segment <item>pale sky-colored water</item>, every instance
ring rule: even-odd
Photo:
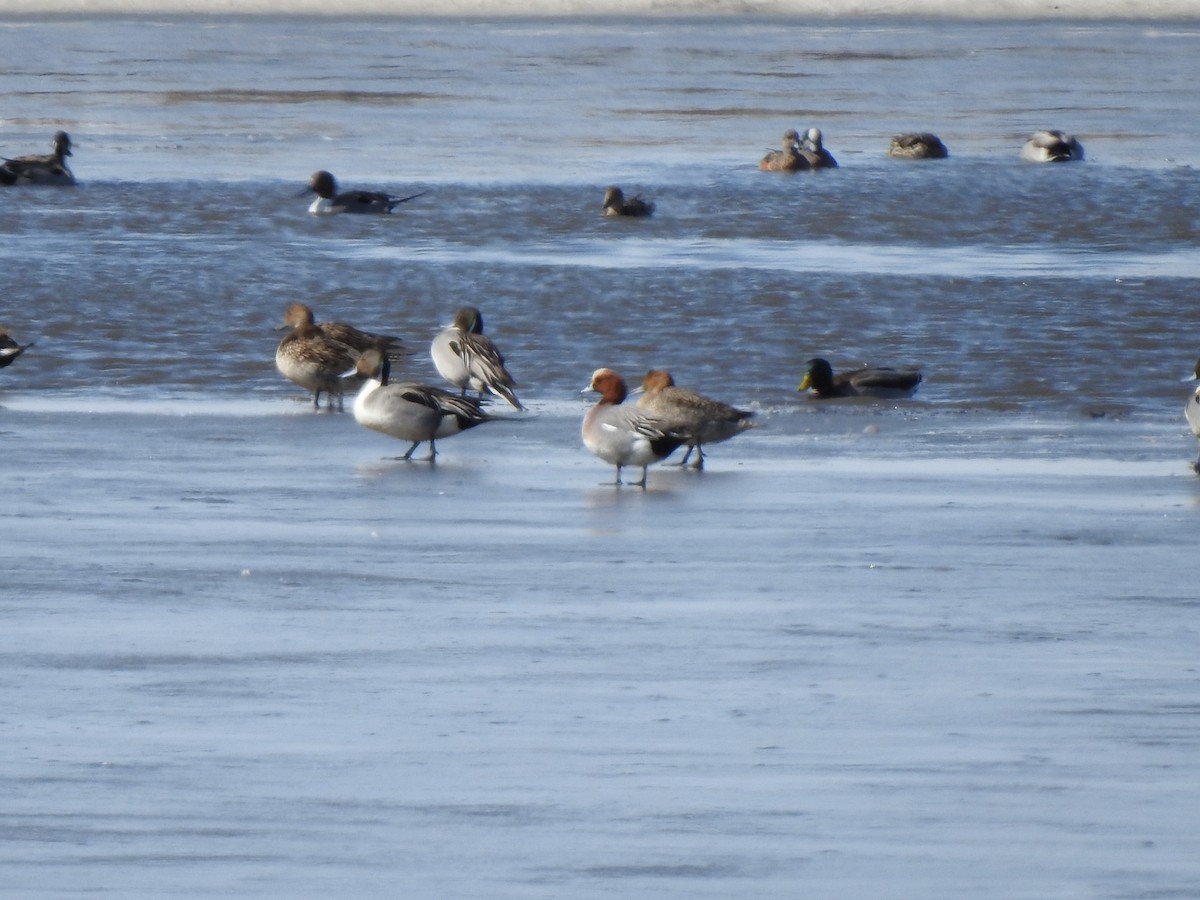
[[[744,19],[509,22],[91,18],[6,23],[4,147],[41,148],[58,126],[75,134],[77,190],[0,192],[0,322],[36,345],[0,375],[0,695],[0,890],[28,900],[94,897],[683,898],[1067,900],[1200,896],[1200,629],[1192,568],[1200,491],[1180,380],[1196,357],[1198,200],[1194,28],[1157,23],[821,24]],[[438,464],[396,461],[404,445],[312,406],[271,364],[282,307],[298,298],[327,317],[402,335],[415,350],[406,372],[430,381],[427,341],[461,302],[479,304],[531,411],[440,442]],[[647,491],[612,486],[613,470],[580,446],[581,389],[599,364],[639,373],[666,364],[685,385],[757,411],[763,426],[711,449],[704,473],[654,466]],[[837,360],[920,364],[927,378],[911,402],[822,404],[795,392],[803,360],[820,352]],[[317,166],[356,184],[431,189],[391,219],[314,219],[298,190]],[[755,167],[783,126],[821,122],[842,168],[784,180]],[[1028,129],[1053,122],[1080,131],[1089,160],[1063,168],[1022,166],[1015,154]],[[950,160],[916,167],[883,156],[888,133],[920,122],[951,143]],[[659,203],[653,220],[615,223],[598,215],[603,185],[619,177]],[[1064,58],[1077,77],[1046,89]]]
[[[954,18],[1149,19],[1194,18],[1200,15],[1196,0],[983,0],[974,3],[967,0],[753,0],[747,3],[716,0],[506,0],[444,0],[435,4],[425,0],[2,0],[0,12],[41,14],[67,11],[91,14],[156,12],[179,13],[313,13],[325,15],[407,15],[472,16],[543,15],[763,15],[836,17],[879,16],[946,16]]]

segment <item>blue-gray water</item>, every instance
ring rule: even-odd
[[[0,154],[41,152],[58,127],[73,134],[76,190],[0,190],[0,325],[37,346],[0,374],[5,602],[0,618],[2,887],[18,896],[795,897],[1180,897],[1200,895],[1195,581],[1189,569],[1200,497],[1180,380],[1199,354],[1200,125],[1197,23],[722,19],[157,19],[2,19]],[[463,302],[480,306],[532,412],[443,442],[437,467],[380,460],[405,449],[336,414],[315,414],[271,362],[283,306],[300,298],[323,316],[405,336],[413,376],[434,380],[426,343]],[[656,467],[646,494],[601,486],[612,472],[579,445],[580,389],[601,364],[636,376],[666,366],[682,383],[758,411],[764,426],[713,450],[704,475]],[[805,359],[819,354],[846,368],[867,361],[921,366],[927,379],[909,403],[822,406],[794,393]],[[390,218],[311,218],[299,190],[318,167],[352,185],[429,192]],[[839,170],[779,177],[755,168],[787,127],[821,126]],[[1021,141],[1043,126],[1072,130],[1086,146],[1085,163],[1038,167],[1017,161]],[[936,130],[951,149],[948,161],[904,164],[883,155],[891,133]],[[650,221],[601,219],[599,200],[611,182],[656,200]]]

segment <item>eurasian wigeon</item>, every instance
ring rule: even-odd
[[[382,192],[355,190],[339,192],[336,180],[332,174],[324,170],[319,170],[310,177],[309,188],[317,196],[307,210],[313,215],[326,215],[343,213],[356,214],[390,214],[397,205],[424,195],[425,191],[402,197],[395,196]]]
[[[755,425],[753,412],[741,410],[724,403],[676,386],[670,373],[664,370],[652,369],[644,376],[637,407],[652,415],[667,431],[684,439],[688,449],[679,465],[686,465],[693,449],[697,451],[696,469],[702,469],[704,462],[703,445],[725,441]]]
[[[437,455],[435,439],[460,433],[492,419],[474,399],[453,394],[438,388],[409,382],[393,383],[389,381],[390,365],[388,358],[378,350],[371,349],[361,355],[356,364],[356,373],[365,380],[354,401],[354,417],[360,425],[412,443],[402,458],[409,461],[420,443],[428,441],[430,449],[429,461],[434,461]]]
[[[616,485],[622,484],[621,471],[624,466],[642,466],[642,479],[634,484],[645,489],[648,466],[667,457],[684,442],[682,438],[670,433],[653,417],[633,406],[622,405],[628,393],[624,380],[610,368],[600,368],[593,373],[590,384],[583,392],[592,391],[600,393],[600,399],[584,416],[581,429],[583,443],[594,455],[616,466]]]
[[[516,384],[506,367],[503,357],[491,339],[483,333],[483,322],[481,312],[473,306],[465,306],[458,310],[451,324],[436,335],[431,344],[431,357],[438,372],[447,382],[465,392],[469,388],[482,394],[489,391],[502,397],[517,410],[524,409],[515,393]]]
[[[1076,138],[1060,130],[1041,130],[1034,133],[1022,147],[1019,155],[1022,160],[1030,162],[1056,162],[1084,160],[1083,147]]]
[[[800,393],[811,389],[813,396],[822,399],[862,396],[886,399],[909,397],[914,393],[922,379],[922,374],[916,369],[897,369],[885,367],[868,367],[835,375],[829,362],[818,357],[807,361],[805,374],[797,389]]]
[[[52,142],[54,153],[46,155],[32,155],[9,159],[5,157],[0,164],[0,185],[20,185],[24,184],[68,186],[77,184],[75,178],[64,158],[72,155],[70,137],[66,132],[60,130],[54,136]]]

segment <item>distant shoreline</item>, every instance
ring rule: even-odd
[[[253,16],[276,15],[457,18],[602,18],[625,17],[680,18],[716,18],[733,17],[846,19],[901,18],[994,21],[1024,20],[1145,21],[1200,21],[1200,8],[1194,0],[993,0],[968,4],[960,0],[731,0],[445,0],[435,5],[426,0],[175,0],[0,0],[0,17],[119,15],[222,15]]]

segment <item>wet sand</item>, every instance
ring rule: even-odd
[[[712,449],[705,473],[652,468],[648,491],[611,487],[611,470],[581,448],[576,427],[586,401],[537,404],[527,421],[495,423],[443,442],[437,466],[385,459],[406,447],[357,427],[350,415],[313,414],[294,398],[237,404],[191,398],[150,403],[5,396],[0,418],[5,464],[3,626],[0,630],[6,889],[24,897],[93,896],[722,897],[1178,897],[1200,890],[1194,789],[1200,775],[1195,581],[1187,576],[1200,497],[1183,422],[1069,421],[798,409],[769,416],[767,426]]]

